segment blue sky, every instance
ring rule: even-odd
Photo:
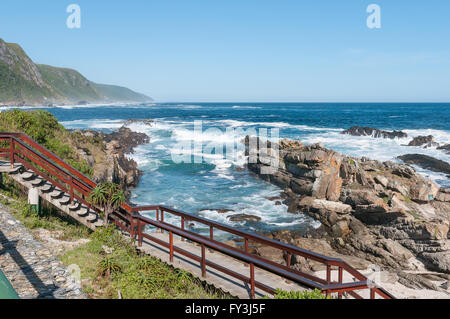
[[[151,96],[160,101],[368,101],[450,101],[450,0],[417,1],[394,0],[318,0],[314,1],[288,0],[131,0],[127,1],[87,0],[15,0],[0,2],[0,37],[9,42],[19,43],[35,62],[76,69],[92,81],[126,86]],[[80,4],[82,20],[81,30],[66,28],[67,6],[73,3]],[[366,7],[373,2],[381,7],[382,29],[368,29]]]

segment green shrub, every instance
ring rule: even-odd
[[[122,268],[117,260],[112,256],[105,256],[97,265],[97,274],[103,277],[109,277],[114,274],[120,273],[122,270]]]
[[[276,291],[273,299],[334,299],[330,296],[327,297],[327,296],[323,294],[320,290],[316,289],[312,291],[284,291],[280,289],[277,289]]]

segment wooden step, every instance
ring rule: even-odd
[[[51,184],[47,182],[45,183],[44,184],[39,186],[39,188],[42,192],[46,193],[50,192],[53,188],[52,184]]]
[[[20,175],[23,180],[27,181],[31,180],[35,176],[33,172],[29,171],[26,171],[20,174]]]
[[[17,174],[22,172],[23,170],[23,165],[21,164],[14,164],[14,167],[13,168],[9,168],[8,173],[13,174]]]
[[[105,225],[103,219],[97,219],[97,220],[93,225],[97,228],[103,227]]]
[[[55,189],[51,194],[50,192],[50,196],[54,199],[57,199],[61,197],[61,196],[65,193],[59,190]]]
[[[81,207],[81,208],[76,211],[75,211],[78,216],[83,217],[87,216],[89,213],[89,209],[86,207]]]
[[[58,202],[62,205],[68,205],[71,201],[71,200],[70,196],[66,195],[65,194],[62,198],[58,199]]]
[[[89,222],[92,223],[95,223],[96,222],[98,218],[97,214],[90,212],[88,216],[84,218]]]
[[[78,210],[81,206],[81,203],[77,201],[76,201],[72,204],[68,206],[69,210],[74,211]]]
[[[31,180],[31,184],[34,186],[38,186],[44,183],[45,181],[45,180],[39,177],[34,178],[36,179]]]

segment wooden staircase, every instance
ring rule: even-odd
[[[169,256],[169,262],[173,263],[175,254],[190,262],[199,265],[201,278],[206,278],[207,272],[213,269],[215,273],[232,277],[234,283],[241,282],[250,287],[250,297],[255,299],[258,288],[270,294],[275,294],[275,288],[280,287],[279,281],[285,279],[306,288],[319,290],[326,295],[336,294],[339,299],[348,295],[355,299],[371,298],[395,299],[390,293],[375,284],[358,271],[340,259],[326,256],[294,246],[279,242],[254,233],[247,232],[210,220],[165,206],[134,206],[128,203],[124,203],[109,216],[109,220],[132,238],[137,240],[138,247],[144,249],[155,244]],[[66,214],[93,230],[105,225],[99,214],[100,208],[92,206],[86,199],[98,185],[96,183],[23,133],[0,132],[0,158],[9,160],[0,161],[0,172],[9,174],[15,181],[28,189],[37,189],[40,197],[47,201]],[[326,266],[326,278],[302,272],[292,267],[291,258],[303,258],[316,261]],[[250,242],[256,242],[278,250],[286,257],[286,263],[279,263],[252,253],[248,248]],[[219,230],[241,238],[244,244],[241,249],[216,240],[214,236],[214,230]],[[189,221],[200,223],[210,229],[210,236],[194,233],[185,227]],[[269,287],[265,282],[265,277],[260,274],[259,269],[279,277]],[[239,261],[249,267],[239,272],[230,265],[229,258]],[[163,222],[166,214],[179,217],[180,225],[174,225]],[[159,237],[145,232],[146,226],[158,229],[167,236]],[[225,259],[216,259],[210,256],[213,252],[230,257]],[[180,247],[186,242],[191,242],[197,252],[191,251],[189,247]],[[149,214],[156,218],[144,217]],[[201,247],[201,255],[197,254]],[[244,271],[250,272],[247,276]]]
[[[21,164],[14,164],[13,168],[9,162],[0,161],[0,172],[4,173],[8,173],[11,178],[28,189],[37,188],[40,197],[50,203],[60,211],[76,220],[90,229],[95,231],[96,228],[104,226],[104,220],[96,212],[91,210],[85,205],[76,200],[71,201],[70,195],[64,192],[44,179],[38,176],[33,172],[27,169]]]

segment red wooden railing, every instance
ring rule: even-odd
[[[392,295],[382,288],[375,285],[358,271],[340,259],[325,256],[252,233],[239,230],[235,228],[165,206],[154,206],[134,207],[129,204],[124,204],[110,216],[110,221],[138,241],[140,247],[144,240],[149,240],[169,249],[170,260],[172,261],[175,252],[199,263],[202,270],[202,275],[206,276],[207,267],[212,268],[250,285],[250,296],[254,299],[256,287],[270,294],[274,294],[274,288],[266,286],[255,278],[255,268],[259,268],[309,288],[318,289],[327,295],[336,294],[341,299],[344,292],[358,299],[363,299],[356,291],[369,289],[371,299],[375,299],[377,295],[385,299],[394,299]],[[12,168],[15,163],[19,163],[71,196],[72,201],[76,200],[97,211],[86,199],[97,184],[48,150],[23,133],[0,133],[0,142],[9,143],[9,147],[0,148],[0,157],[9,158]],[[249,277],[245,276],[230,269],[225,265],[220,265],[208,260],[206,255],[207,249],[213,250],[243,262],[249,265]],[[321,278],[298,270],[291,267],[292,256],[313,260],[326,266],[326,278]],[[286,257],[286,264],[281,264],[249,252],[249,246],[251,242],[279,249]],[[244,244],[242,250],[214,239],[214,230],[219,230],[243,239]],[[201,257],[174,245],[174,235],[178,236],[184,240],[188,240],[201,245]],[[209,236],[204,236],[190,231],[185,228],[186,221],[193,221],[209,227]],[[144,231],[147,225],[169,234],[167,242]],[[165,213],[181,218],[179,226],[174,225],[164,222]],[[343,277],[344,271],[351,275],[353,282],[343,283]],[[143,217],[142,212],[154,212],[156,218]],[[332,279],[332,270],[337,270],[337,280]]]

